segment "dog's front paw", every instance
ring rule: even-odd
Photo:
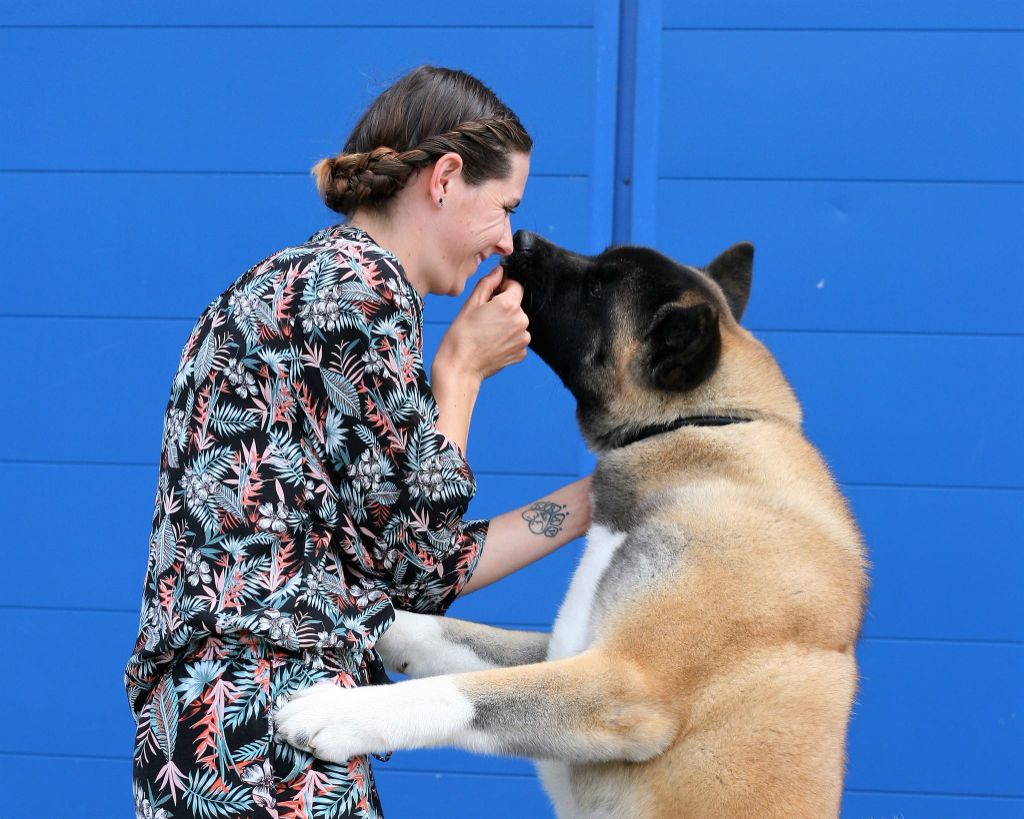
[[[414,678],[428,676],[435,672],[429,665],[429,658],[441,650],[441,629],[433,616],[396,610],[394,622],[379,639],[375,646],[385,666],[392,671]]]
[[[373,752],[382,753],[387,751],[385,739],[376,725],[373,712],[364,701],[366,691],[359,689],[347,689],[331,683],[320,683],[293,694],[274,716],[275,738],[288,743],[319,758],[338,763],[344,763],[350,758]]]

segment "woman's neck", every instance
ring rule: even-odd
[[[401,264],[406,278],[421,297],[425,297],[430,290],[423,278],[416,249],[422,246],[422,241],[414,229],[407,227],[400,219],[388,218],[374,214],[356,212],[347,223],[364,231],[382,248],[387,250],[395,256]]]

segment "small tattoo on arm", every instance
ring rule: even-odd
[[[522,518],[528,523],[529,529],[532,533],[549,537],[556,537],[561,530],[563,523],[569,512],[564,511],[568,506],[552,502],[540,501],[531,505],[527,510],[522,513]]]

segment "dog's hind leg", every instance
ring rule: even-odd
[[[451,746],[479,752],[572,762],[639,761],[650,759],[666,749],[679,730],[668,703],[661,703],[639,669],[595,650],[563,660],[350,689],[324,683],[297,693],[277,714],[278,737],[319,757],[337,762],[366,753],[411,748]]]
[[[507,630],[448,617],[412,613],[398,610],[395,622],[378,641],[377,648],[385,665],[390,669],[414,678],[433,676],[540,662],[546,658],[550,634],[540,632]]]

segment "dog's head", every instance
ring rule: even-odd
[[[619,429],[668,421],[688,413],[711,414],[749,409],[745,397],[758,385],[737,383],[750,366],[725,366],[730,359],[768,358],[770,370],[778,371],[765,349],[739,326],[751,289],[753,246],[743,243],[732,246],[703,269],[682,265],[647,247],[614,246],[595,256],[584,256],[565,250],[532,233],[520,231],[514,237],[514,252],[502,262],[506,273],[524,286],[523,308],[530,319],[531,348],[553,369],[577,400],[577,413],[584,436],[599,450]]]

